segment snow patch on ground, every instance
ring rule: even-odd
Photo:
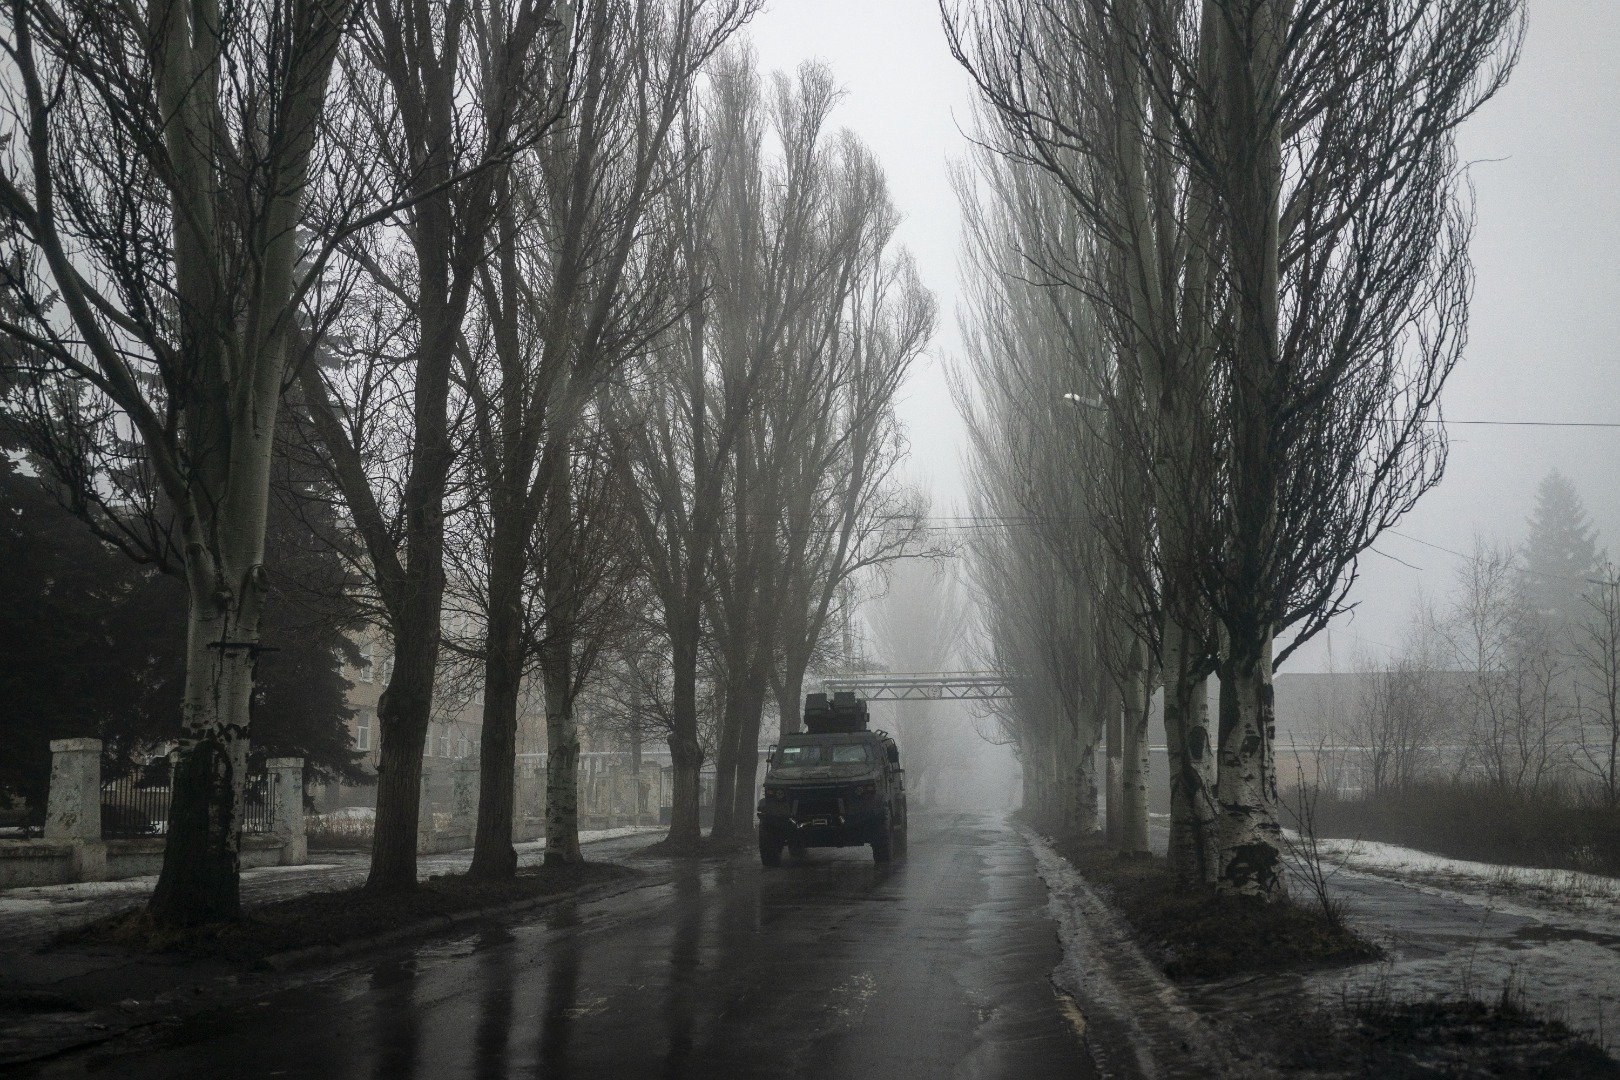
[[[1317,841],[1324,858],[1353,870],[1459,890],[1505,896],[1539,907],[1549,906],[1620,918],[1620,878],[1573,871],[1500,865],[1448,858],[1413,849],[1373,841],[1326,839]]]
[[[1373,841],[1321,840],[1318,844],[1330,875],[1329,888],[1348,904],[1354,921],[1389,950],[1383,962],[1312,976],[1307,981],[1324,1001],[1370,999],[1410,1000],[1471,998],[1494,1000],[1506,992],[1542,1015],[1558,1019],[1612,1051],[1620,1047],[1620,879],[1593,874],[1472,862]]]
[[[116,897],[138,897],[150,894],[157,880],[155,875],[110,881],[24,887],[0,891],[0,916],[42,913],[65,906]],[[364,862],[356,863],[309,863],[300,865],[260,867],[242,871],[244,884],[263,879],[309,878],[305,892],[343,887],[357,871],[363,876]],[[455,872],[464,868],[470,859],[470,850],[420,857],[419,868],[425,872]],[[586,844],[661,831],[658,827],[628,827],[580,831],[580,842]],[[544,852],[544,840],[514,845],[520,856]],[[298,885],[289,884],[276,892],[277,898],[299,892]]]
[[[136,896],[148,894],[157,882],[156,874],[110,881],[73,883],[47,886],[20,887],[0,892],[0,914],[10,914],[46,911],[58,905],[123,895]],[[290,874],[307,873],[317,874],[339,868],[338,864],[312,863],[303,865],[254,868],[241,872],[244,881]]]

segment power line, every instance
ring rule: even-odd
[[[1424,572],[1424,568],[1411,563],[1369,545],[1368,550],[1375,554],[1417,571]]]
[[[1580,421],[1503,420],[1459,420],[1434,418],[1422,419],[1421,423],[1436,424],[1478,426],[1517,427],[1584,428],[1598,428],[1607,429],[1620,428],[1620,422]]]

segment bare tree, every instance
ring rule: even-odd
[[[891,403],[905,372],[931,330],[933,305],[905,257],[888,254],[896,221],[880,168],[852,135],[829,136],[828,117],[840,95],[827,68],[806,63],[792,80],[778,75],[761,102],[781,151],[781,182],[760,186],[769,196],[759,215],[768,232],[790,243],[746,254],[731,288],[717,293],[717,346],[757,373],[755,402],[740,430],[727,478],[726,520],[717,550],[713,624],[726,682],[717,763],[715,835],[746,831],[751,825],[762,713],[774,680],[795,716],[799,687],[837,591],[861,568],[878,564],[905,549],[911,531],[889,480],[897,446]]]
[[[1088,487],[1111,462],[1104,429],[1082,395],[1099,380],[1105,352],[1093,310],[1077,291],[1053,287],[1046,276],[1032,272],[1031,245],[1081,243],[1080,221],[1044,174],[984,151],[955,176],[966,230],[966,279],[974,284],[963,323],[967,360],[953,375],[952,389],[972,440],[971,473],[978,519],[967,547],[988,664],[1005,673],[1017,694],[996,711],[1023,764],[1026,812],[1062,831],[1088,831],[1094,826],[1097,789],[1096,747],[1100,737],[1108,736],[1107,805],[1110,838],[1118,839],[1123,788],[1123,699],[1106,661],[1119,612],[1106,595],[1119,572],[1093,518],[1102,502]]]
[[[1605,565],[1600,576],[1588,582],[1593,588],[1582,598],[1589,609],[1575,633],[1574,648],[1583,701],[1588,703],[1589,717],[1582,717],[1580,740],[1582,766],[1595,776],[1610,807],[1620,803],[1620,573],[1612,563]]]
[[[934,320],[934,300],[920,284],[908,254],[887,255],[897,218],[882,195],[882,174],[865,149],[851,145],[846,183],[867,187],[879,203],[847,296],[830,336],[799,377],[802,389],[773,396],[771,403],[786,453],[781,538],[778,542],[771,591],[778,598],[777,659],[771,675],[783,735],[800,730],[804,675],[824,634],[835,601],[847,584],[904,556],[927,554],[922,527],[925,508],[921,496],[898,482],[894,472],[906,449],[894,413],[895,398],[914,360],[930,338]]]
[[[517,696],[525,667],[525,580],[531,553],[539,552],[538,589],[544,627],[535,647],[547,707],[547,861],[578,861],[577,768],[579,750],[572,701],[597,644],[587,613],[612,545],[603,542],[622,518],[600,512],[601,500],[580,489],[578,464],[602,385],[679,317],[668,232],[649,228],[649,214],[661,189],[683,165],[670,157],[669,135],[700,66],[753,9],[746,2],[683,0],[650,6],[605,0],[580,10],[576,62],[559,72],[566,113],[537,145],[500,171],[492,258],[478,269],[479,329],[462,351],[462,385],[469,399],[478,491],[488,502],[487,617],[479,815],[472,874],[508,878],[517,870],[511,839]],[[603,471],[598,496],[611,494]]]
[[[1444,434],[1431,422],[1441,386],[1460,355],[1468,298],[1467,216],[1459,190],[1452,133],[1504,81],[1516,54],[1519,6],[1514,0],[1401,0],[1372,17],[1361,0],[1292,5],[1279,0],[1120,4],[1098,0],[990,0],[979,15],[945,8],[954,47],[1027,157],[1036,162],[1090,152],[1097,133],[1148,130],[1182,177],[1157,205],[1174,208],[1180,190],[1210,219],[1193,234],[1195,259],[1141,264],[1185,285],[1192,270],[1209,276],[1188,294],[1213,314],[1188,326],[1208,333],[1192,375],[1200,393],[1180,395],[1175,438],[1191,438],[1197,456],[1131,454],[1150,479],[1168,461],[1177,472],[1178,540],[1220,634],[1219,886],[1236,894],[1280,895],[1271,669],[1341,611],[1361,553],[1437,480],[1444,464]],[[1068,57],[1087,28],[1103,28],[1101,71],[1134,69],[1108,96],[1082,93]],[[1133,336],[1144,339],[1143,284],[1128,273],[1105,291],[1107,311],[1128,313]],[[1142,212],[1096,215],[1099,243],[1139,248]],[[1073,105],[1124,97],[1124,114],[1107,125],[1071,119]],[[1139,155],[1101,144],[1135,179]],[[1272,640],[1287,628],[1293,640],[1274,657]],[[1116,382],[1133,403],[1139,387],[1128,376]],[[1103,269],[1133,265],[1104,251]],[[1122,375],[1139,369],[1120,348]],[[1079,203],[1088,189],[1067,187]]]
[[[1574,707],[1568,696],[1568,660],[1544,614],[1525,607],[1518,587],[1519,567],[1515,552],[1476,540],[1473,555],[1459,572],[1460,594],[1446,637],[1456,665],[1466,673],[1467,685],[1463,698],[1461,769],[1481,775],[1489,785],[1517,794],[1533,794],[1566,764]]]
[[[738,281],[739,242],[722,252],[718,220],[729,220],[742,238],[754,233],[762,133],[751,60],[742,50],[719,57],[710,72],[707,93],[687,96],[676,132],[685,165],[660,202],[660,211],[676,237],[675,256],[682,281],[682,318],[659,340],[636,379],[605,394],[606,424],[625,485],[635,494],[627,500],[643,575],[657,601],[659,626],[670,647],[668,734],[675,780],[670,842],[687,847],[699,841],[699,777],[704,755],[699,704],[700,674],[705,654],[704,611],[713,587],[712,572],[728,463],[754,398],[759,363],[754,357],[723,354],[715,343],[714,310],[723,286]]]
[[[291,345],[303,304],[325,263],[300,237],[309,191],[329,148],[321,136],[330,73],[352,11],[343,0],[241,3],[226,14],[212,4],[153,3],[142,9],[88,2],[13,0],[5,13],[5,164],[0,173],[0,203],[11,248],[4,265],[5,332],[23,346],[28,378],[60,386],[58,403],[105,420],[89,429],[79,411],[66,430],[115,439],[113,455],[129,462],[109,484],[90,445],[54,458],[82,463],[63,478],[99,531],[142,557],[173,561],[184,572],[190,604],[179,766],[162,870],[149,907],[160,920],[187,924],[235,917],[239,912],[238,856],[253,674],[266,589],[265,518],[278,403],[296,351]],[[159,501],[173,537],[138,524]]]
[[[306,368],[299,381],[334,481],[364,545],[367,570],[392,634],[395,663],[377,709],[381,736],[377,814],[369,887],[388,890],[415,888],[418,796],[440,647],[447,486],[454,462],[451,383],[475,279],[488,254],[511,158],[537,140],[558,116],[556,71],[568,69],[576,34],[561,35],[551,0],[458,0],[438,6],[378,0],[368,4],[355,43],[342,55],[344,108],[351,137],[350,154],[379,165],[385,190],[405,192],[405,208],[341,245],[342,255],[366,275],[366,304],[339,326],[331,342],[339,364]]]
[[[1420,611],[1402,653],[1381,665],[1366,661],[1359,665],[1360,692],[1330,735],[1350,744],[1362,763],[1363,790],[1375,796],[1406,790],[1438,765],[1438,748],[1446,732],[1449,703],[1437,678],[1441,666],[1432,614]]]

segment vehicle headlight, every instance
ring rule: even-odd
[[[778,787],[772,787],[768,786],[764,788],[764,797],[767,799],[786,799],[786,794],[785,789]]]

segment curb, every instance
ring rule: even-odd
[[[1257,1062],[1237,1059],[1187,1000],[1185,994],[1148,959],[1134,933],[1095,888],[1039,833],[1023,824],[1016,827],[1028,845],[1048,894],[1048,907],[1056,924],[1063,957],[1053,975],[1054,987],[1074,1000],[1088,1024],[1112,1030],[1130,1050],[1129,1060],[1095,1060],[1104,1075],[1126,1074],[1167,1078],[1273,1080],[1277,1073]],[[1097,1059],[1102,1044],[1092,1044],[1092,1055]]]

